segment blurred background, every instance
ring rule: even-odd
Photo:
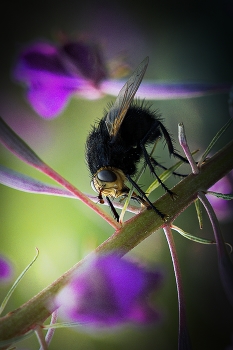
[[[68,0],[64,2],[59,0],[38,2],[20,1],[2,11],[2,15],[5,19],[1,29],[1,48],[0,115],[30,146],[43,160],[82,191],[92,194],[89,173],[85,163],[85,141],[92,124],[103,115],[103,110],[114,97],[108,96],[95,100],[72,98],[67,107],[56,119],[44,120],[31,108],[25,97],[25,89],[12,79],[12,70],[22,47],[39,39],[56,42],[59,32],[64,32],[68,36],[89,35],[102,45],[104,58],[110,60],[123,55],[133,70],[147,54],[151,59],[144,79],[171,81],[202,81],[219,83],[233,81],[233,4],[231,0],[175,1],[120,1],[88,0],[84,2]],[[0,251],[14,263],[15,279],[35,255],[35,246],[40,250],[40,256],[13,294],[6,311],[15,309],[39,292],[110,236],[113,232],[112,228],[82,203],[72,199],[23,193],[0,185]],[[141,328],[126,326],[119,330],[107,333],[91,334],[81,330],[56,330],[50,349],[81,349],[85,350],[106,349],[156,349],[160,350],[177,349],[178,325],[178,309],[176,289],[171,259],[163,231],[158,231],[144,241],[129,254],[145,262],[162,268],[165,273],[164,283],[154,297],[155,306],[163,313],[164,319],[158,326]],[[230,349],[233,320],[232,310],[224,294],[218,273],[216,247],[191,242],[174,233],[183,279],[189,328],[193,349],[208,349],[217,350]],[[183,121],[191,150],[198,148],[203,152],[213,137],[229,118],[227,93],[189,99],[153,101],[153,107],[159,110],[165,120],[165,124],[176,140],[176,149],[182,152],[177,140],[177,124]],[[190,234],[213,239],[212,228],[204,214],[204,229],[200,231],[193,204],[174,223]],[[18,171],[49,183],[53,182],[18,159],[0,145],[1,164]],[[232,216],[220,223],[226,241],[233,244]],[[33,336],[17,344],[19,349],[38,349],[37,338]],[[156,153],[165,165],[171,164],[168,152],[161,142]],[[215,151],[232,139],[232,128],[217,144]],[[152,178],[148,171],[140,181],[147,186],[152,182]],[[2,299],[11,284],[2,286],[0,293]],[[152,201],[164,193],[159,189],[151,197]],[[180,180],[175,178],[168,181],[168,186],[172,186]]]

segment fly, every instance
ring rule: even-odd
[[[137,183],[131,178],[137,173],[137,165],[143,157],[152,174],[156,177],[163,188],[172,196],[174,196],[173,192],[161,181],[155,171],[156,166],[167,169],[150,156],[147,151],[146,146],[154,144],[161,136],[164,136],[170,154],[184,161],[187,160],[175,152],[171,136],[163,124],[159,115],[142,101],[133,100],[140,85],[148,65],[149,59],[147,56],[137,68],[120,91],[115,102],[104,116],[92,129],[88,136],[86,143],[86,159],[92,178],[91,184],[93,189],[97,192],[100,203],[103,203],[103,196],[105,196],[116,220],[119,221],[119,216],[110,199],[113,198],[126,197],[129,192],[129,188],[125,184],[127,181],[132,184],[137,193],[133,192],[132,197],[144,205],[152,208],[163,220],[166,216],[159,209],[155,207]]]

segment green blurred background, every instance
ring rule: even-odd
[[[67,0],[37,2],[21,1],[11,7],[3,7],[2,16],[6,19],[1,24],[1,54],[0,113],[3,118],[32,148],[42,159],[82,191],[92,194],[89,175],[84,158],[85,142],[91,124],[102,115],[104,106],[114,99],[109,96],[93,101],[73,98],[63,113],[55,120],[44,120],[35,113],[24,98],[24,90],[11,79],[11,71],[17,54],[22,46],[38,39],[55,40],[59,31],[63,31],[68,35],[89,34],[103,45],[105,57],[109,60],[123,53],[134,69],[145,56],[150,56],[150,63],[145,78],[157,80],[227,82],[233,81],[233,4],[232,0],[206,1],[115,1],[95,1],[88,0],[84,2]],[[78,201],[71,199],[25,193],[0,186],[0,251],[13,261],[16,278],[35,255],[35,246],[40,250],[40,256],[18,287],[10,301],[6,311],[15,309],[39,292],[111,235],[114,231],[104,221]],[[178,319],[177,295],[171,259],[163,231],[158,231],[129,253],[149,264],[154,264],[166,271],[164,283],[154,298],[155,305],[164,315],[164,320],[156,327],[143,328],[127,327],[107,333],[89,334],[81,330],[56,330],[50,349],[82,349],[86,350],[105,349],[155,349],[162,350],[177,349]],[[201,245],[187,240],[174,233],[183,279],[187,308],[188,321],[193,349],[225,350],[231,342],[233,323],[232,311],[221,286],[218,272],[215,246]],[[228,95],[222,94],[200,98],[165,101],[154,101],[153,106],[161,112],[167,126],[177,141],[177,123],[184,122],[191,149],[199,148],[202,153],[218,129],[228,120]],[[213,235],[208,219],[204,214],[204,229],[200,232],[193,205],[176,220],[175,224],[191,234],[211,239]],[[1,164],[44,181],[52,183],[49,179],[23,163],[1,146],[0,150]],[[232,220],[221,224],[225,239],[233,245]],[[38,349],[37,340],[35,336],[17,344],[20,349]],[[172,164],[166,151],[161,144],[156,152],[165,164]],[[232,131],[228,131],[218,144],[216,150],[232,138]],[[153,180],[147,172],[141,182],[147,186]],[[2,299],[10,286],[4,286],[0,291]],[[152,200],[164,193],[159,189],[151,198]],[[174,185],[180,179],[171,179],[167,185]]]

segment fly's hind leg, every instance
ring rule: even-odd
[[[167,168],[161,164],[156,161],[152,156],[152,155],[154,152],[156,146],[160,138],[159,136],[157,140],[156,140],[152,150],[150,154],[151,163],[152,162],[154,167],[158,166],[159,167],[164,170],[168,170],[168,168]],[[181,174],[176,172],[172,172],[173,175],[181,177],[187,177],[187,174]],[[186,161],[186,159],[183,160]]]
[[[159,121],[157,121],[166,141],[168,148],[170,154],[186,163],[188,163],[188,160],[175,151],[175,149],[173,145],[172,139],[169,133],[163,124]]]
[[[163,124],[158,120],[156,120],[154,124],[142,140],[141,139],[140,145],[143,152],[146,164],[149,166],[150,170],[164,189],[164,190],[170,194],[173,199],[176,195],[161,181],[159,177],[156,173],[154,169],[154,167],[158,166],[163,169],[166,170],[168,169],[156,161],[153,157],[149,155],[146,149],[145,145],[148,140],[150,136],[155,130],[159,128],[161,131],[164,137],[167,144],[168,148],[170,154],[186,163],[188,163],[187,159],[183,157],[178,153],[176,152],[174,147],[173,144],[172,139],[169,133]],[[174,172],[173,173],[173,174],[179,176],[185,177],[188,175],[181,174]]]
[[[169,193],[171,197],[173,197],[175,196],[173,192],[164,184],[156,173],[153,166],[152,162],[152,158],[148,153],[146,149],[145,145],[149,138],[152,132],[156,130],[158,128],[160,128],[161,122],[157,121],[156,120],[154,124],[145,136],[140,142],[140,146],[143,152],[144,158],[147,165],[148,165],[151,172],[156,178],[165,191]],[[158,164],[153,158],[154,163],[156,163],[156,165],[160,166],[159,162]],[[173,146],[171,139],[170,139],[171,142],[172,148]],[[167,133],[169,137],[170,138],[170,137],[171,136]]]
[[[164,170],[168,170],[168,168],[167,168],[161,164],[156,161],[152,156],[150,156],[151,162],[152,162],[154,167],[158,166],[159,167]],[[185,177],[183,178],[187,177],[187,174],[181,174],[176,172],[172,172],[173,175],[181,177]]]

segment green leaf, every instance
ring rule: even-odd
[[[205,244],[216,244],[216,242],[212,240],[203,239],[192,235],[184,231],[178,227],[174,225],[171,225],[171,228],[176,231],[180,233],[181,235],[190,240],[194,241],[198,243]]]
[[[199,226],[201,230],[203,227],[203,222],[202,209],[200,205],[200,200],[197,198],[194,203],[195,205],[196,210],[199,223]]]
[[[23,271],[20,275],[16,280],[8,292],[2,303],[0,307],[0,315],[1,315],[4,309],[12,294],[18,285],[20,281],[21,281],[25,274],[36,260],[37,259],[39,254],[39,251],[36,247],[37,252],[34,258],[33,259]]]
[[[226,124],[220,129],[210,143],[206,150],[203,154],[201,159],[199,163],[201,164],[206,159],[207,155],[208,155],[215,144],[222,135],[229,127],[233,121],[233,119],[230,118]]]
[[[51,325],[43,325],[43,329],[51,329],[68,328],[75,327],[84,325],[89,324],[90,326],[90,323],[86,322],[58,322],[60,323],[55,323]]]
[[[168,169],[163,172],[159,177],[162,182],[165,182],[173,173],[173,172],[183,164],[183,161],[180,161]],[[146,191],[147,196],[148,195],[153,191],[160,186],[160,184],[158,180],[156,179],[148,188]]]
[[[232,200],[233,198],[233,194],[224,194],[216,192],[210,191],[206,191],[206,194],[210,194],[215,196],[219,198],[221,198],[227,200]]]

